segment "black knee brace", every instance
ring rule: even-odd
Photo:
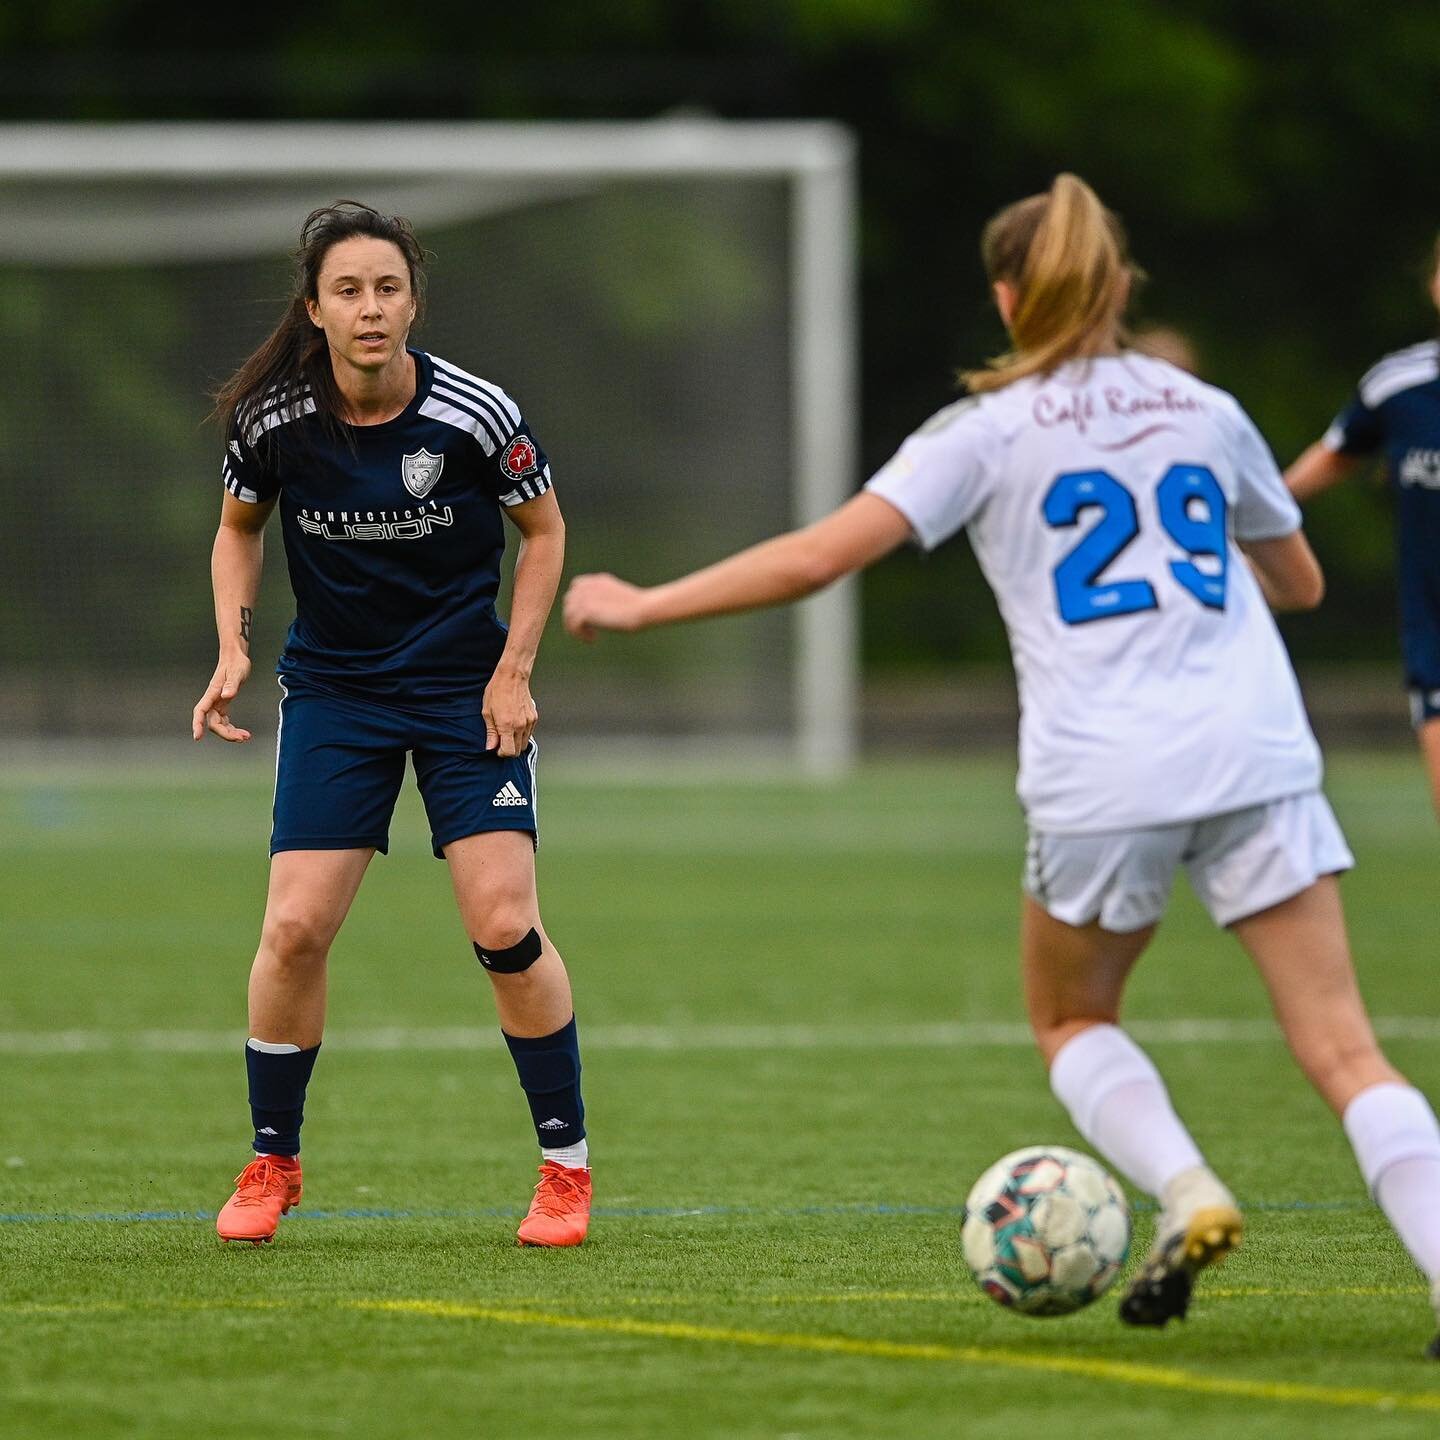
[[[542,955],[542,942],[537,931],[532,927],[525,936],[513,946],[497,950],[486,949],[477,942],[471,942],[481,964],[486,970],[496,973],[512,974],[523,972],[532,966]]]

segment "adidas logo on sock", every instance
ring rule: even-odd
[[[505,806],[514,807],[527,805],[528,801],[524,795],[512,781],[507,781],[500,791],[496,794],[492,801],[492,806]]]
[[[550,1131],[559,1130],[567,1128],[567,1122],[557,1117],[553,1117],[544,1122],[540,1122],[536,1128],[543,1131]]]

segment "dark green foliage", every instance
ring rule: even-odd
[[[1023,8],[932,0],[805,0],[592,5],[566,0],[522,8],[436,0],[420,25],[397,23],[393,7],[378,3],[289,7],[235,33],[231,22],[172,0],[7,6],[0,18],[0,115],[12,118],[639,118],[685,106],[736,118],[835,116],[858,131],[862,160],[864,466],[877,467],[905,433],[950,396],[950,374],[1001,347],[976,260],[978,228],[995,208],[1070,168],[1088,177],[1128,222],[1137,255],[1153,276],[1139,310],[1192,333],[1207,376],[1241,396],[1285,462],[1321,431],[1361,373],[1381,352],[1432,333],[1435,321],[1418,274],[1440,222],[1428,176],[1433,168],[1434,96],[1440,92],[1440,7],[1275,0],[1039,0]],[[1004,641],[977,570],[958,548],[955,556],[892,559],[867,582],[866,647],[872,665],[917,665],[997,656]],[[1300,654],[1340,658],[1394,654],[1385,505],[1359,485],[1317,504],[1310,527],[1332,581],[1327,613],[1291,628]]]

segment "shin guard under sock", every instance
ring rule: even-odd
[[[585,1138],[584,1109],[580,1091],[581,1067],[574,1016],[564,1027],[550,1035],[538,1037],[516,1037],[502,1031],[530,1107],[539,1143],[544,1150],[574,1146]]]
[[[295,1045],[261,1041],[250,1038],[245,1051],[249,1085],[249,1098],[254,1128],[253,1149],[257,1152],[291,1157],[298,1154],[306,1090],[320,1046],[302,1050]]]

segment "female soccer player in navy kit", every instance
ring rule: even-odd
[[[1019,791],[1030,831],[1020,947],[1029,1017],[1055,1091],[1084,1137],[1161,1208],[1153,1248],[1120,1305],[1127,1323],[1158,1326],[1185,1314],[1195,1275],[1239,1244],[1243,1217],[1174,1111],[1159,1072],[1118,1023],[1124,981],[1154,934],[1181,865],[1214,920],[1235,934],[1260,969],[1287,1040],[1307,1075],[1343,1121],[1366,1181],[1440,1297],[1440,1128],[1428,1103],[1380,1054],[1356,985],[1335,876],[1353,862],[1320,788],[1320,759],[1271,610],[1316,605],[1323,583],[1269,449],[1234,399],[1163,361],[1123,347],[1121,325],[1132,277],[1119,224],[1076,176],[1059,176],[1050,191],[1005,208],[987,225],[981,251],[1014,351],[967,377],[972,394],[923,424],[857,496],[826,519],[649,590],[604,574],[576,578],[565,599],[566,626],[584,639],[602,629],[633,630],[795,600],[915,539],[928,550],[966,528],[1007,623],[1022,697]]]
[[[1323,436],[1295,461],[1284,478],[1301,504],[1364,467],[1376,453],[1383,451],[1396,499],[1396,557],[1405,681],[1410,693],[1413,720],[1429,780],[1435,812],[1440,816],[1440,339],[1432,339],[1386,355],[1362,377],[1357,392]],[[1428,278],[1429,297],[1440,310],[1440,241],[1437,237]]]
[[[250,977],[247,1063],[255,1152],[216,1222],[222,1240],[267,1241],[301,1193],[300,1134],[305,1094],[323,1035],[327,954],[374,853],[387,850],[389,822],[410,751],[431,829],[434,854],[447,860],[463,923],[492,982],[501,1025],[529,1103],[542,1151],[541,1179],[518,1237],[522,1245],[578,1245],[588,1230],[590,1185],[574,1015],[567,971],[541,926],[534,882],[536,711],[528,683],[563,565],[564,529],[545,456],[513,400],[499,387],[405,343],[422,301],[423,253],[408,222],[349,201],[311,213],[303,228],[292,300],[280,324],[220,392],[216,412],[227,428],[222,513],[211,560],[220,661],[193,715],[193,736],[249,741],[229,712],[251,669],[250,643],[266,520],[278,504],[297,613],[277,668],[281,690],[270,879],[262,933]],[[494,611],[505,539],[503,515],[521,534],[508,631]]]

